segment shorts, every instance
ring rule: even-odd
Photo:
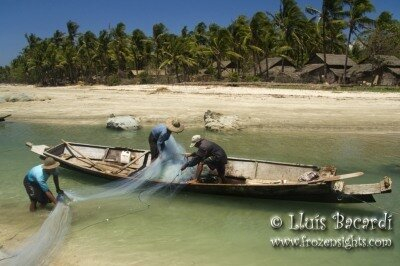
[[[207,159],[203,162],[211,169],[209,170],[213,170],[216,169],[219,177],[224,177],[225,175],[225,163],[221,161],[215,159],[207,160]]]
[[[28,177],[25,177],[23,183],[30,200],[33,201],[38,202],[42,204],[46,204],[51,202],[45,193],[40,187],[38,184],[30,182],[27,178]]]

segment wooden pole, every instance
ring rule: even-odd
[[[133,164],[137,161],[144,156],[150,152],[146,152],[140,156],[129,163],[117,171],[112,173],[117,174],[129,167],[129,166]]]
[[[105,171],[104,170],[97,166],[92,160],[81,153],[70,145],[71,144],[63,140],[61,140],[70,150],[75,152],[77,153],[85,159],[89,161],[89,165],[90,164],[95,168],[101,171]],[[81,160],[81,158],[79,158],[71,152],[73,156],[77,157],[76,158]]]
[[[308,184],[312,184],[316,183],[323,182],[337,181],[356,177],[361,176],[365,173],[361,172],[354,172],[356,173],[345,174],[337,176],[333,176],[328,178],[322,179],[317,179],[309,181],[308,180]]]

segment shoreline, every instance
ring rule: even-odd
[[[140,119],[143,126],[149,126],[162,122],[168,117],[173,116],[179,117],[186,126],[199,128],[204,126],[203,116],[206,111],[210,110],[227,115],[237,115],[244,130],[301,131],[322,131],[394,133],[400,133],[400,93],[387,92],[383,93],[375,92],[337,92],[330,90],[309,90],[276,88],[178,85],[130,85],[109,87],[101,85],[89,86],[41,87],[27,85],[8,85],[0,84],[0,98],[26,96],[30,101],[8,102],[0,99],[0,114],[12,114],[8,121],[48,124],[79,125],[105,125],[110,114],[121,115],[131,115]]]

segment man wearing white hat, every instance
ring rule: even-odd
[[[170,138],[171,132],[178,133],[182,132],[184,129],[184,127],[177,118],[170,118],[166,120],[165,124],[160,124],[156,126],[152,129],[148,139],[151,155],[151,160],[153,161],[158,157],[160,152],[164,149],[165,145],[165,141],[166,141]]]
[[[25,187],[27,193],[30,199],[31,203],[29,208],[31,212],[35,211],[37,202],[39,202],[42,207],[51,202],[55,204],[57,203],[56,199],[50,190],[46,182],[51,175],[53,175],[53,179],[56,189],[57,193],[63,193],[59,186],[59,182],[58,177],[59,173],[57,168],[60,164],[50,157],[47,157],[42,164],[36,166],[29,170],[24,179],[23,183]]]
[[[203,170],[203,165],[205,164],[212,170],[217,170],[218,176],[218,183],[225,183],[225,166],[227,163],[227,156],[224,150],[220,146],[213,142],[205,139],[198,135],[193,135],[191,142],[190,147],[196,147],[198,148],[197,152],[194,152],[188,156],[193,158],[181,167],[181,171],[185,170],[188,167],[192,167],[197,165],[195,180],[198,181],[201,174]]]

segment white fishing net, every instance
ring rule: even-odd
[[[150,165],[126,180],[112,182],[102,187],[89,187],[82,191],[70,191],[65,193],[67,197],[76,202],[119,196],[134,192],[140,189],[144,197],[148,197],[160,190],[164,188],[169,187],[174,183],[174,189],[168,189],[169,193],[175,193],[179,187],[175,184],[179,182],[182,186],[193,176],[193,169],[188,168],[183,172],[180,171],[181,166],[187,161],[184,155],[184,150],[171,135],[169,140],[165,142],[165,148],[157,159],[153,161]],[[61,245],[70,227],[71,215],[70,206],[62,202],[59,202],[35,235],[26,240],[24,244],[14,251],[5,253],[0,252],[0,265],[39,265],[48,264],[51,260],[52,256]],[[150,181],[163,181],[161,182],[148,182]]]

